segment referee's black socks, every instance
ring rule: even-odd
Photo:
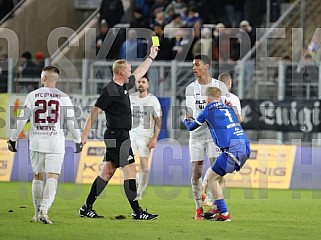
[[[87,208],[91,208],[94,203],[99,195],[100,195],[108,183],[109,182],[104,180],[99,176],[98,175],[92,185],[91,189],[86,201],[86,206]]]
[[[139,204],[137,198],[137,192],[136,183],[136,179],[127,179],[129,180],[124,180],[124,189],[125,193],[133,211],[137,214],[140,212],[139,209]]]

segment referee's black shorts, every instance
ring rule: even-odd
[[[129,135],[129,130],[121,129],[107,129],[104,134],[104,140],[106,147],[106,153],[103,161],[109,161],[113,162],[113,163],[116,168],[123,167],[127,165],[135,162],[134,155],[131,146]]]

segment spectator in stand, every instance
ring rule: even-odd
[[[187,7],[186,3],[182,0],[172,0],[170,4],[168,4],[165,10],[165,15],[167,15],[167,14],[172,8],[175,13],[176,14],[180,14],[178,15],[184,16],[184,11],[186,11]]]
[[[27,78],[31,79],[39,77],[39,70],[37,65],[33,62],[31,53],[28,50],[21,55],[21,64],[18,68],[16,74],[17,78]],[[31,81],[33,80],[21,83],[21,86],[24,86],[24,89],[21,89],[21,91],[26,92],[30,92],[36,89],[39,85],[38,80],[36,81]]]
[[[169,39],[164,37],[164,30],[162,26],[163,25],[155,24],[153,28],[154,33],[159,37],[160,45],[157,57],[156,56],[155,60],[166,61],[172,60],[171,59],[171,51],[168,50],[172,48],[175,43],[175,39]]]
[[[0,21],[9,13],[14,9],[14,4],[12,0],[0,0]]]
[[[193,47],[193,54],[194,56],[198,54],[204,54],[212,58],[212,51],[213,45],[212,32],[210,28],[202,28],[201,33],[201,38],[197,40]]]
[[[31,53],[28,50],[21,55],[21,64],[18,68],[18,72],[17,73],[19,78],[30,78],[39,77],[37,66],[34,62],[33,62]]]
[[[35,60],[36,60],[35,64],[37,65],[39,72],[39,77],[41,74],[42,70],[45,66],[45,54],[43,52],[39,51],[35,53]]]
[[[145,19],[149,19],[151,10],[151,7],[154,1],[155,0],[135,0],[135,10],[139,10],[139,11]]]
[[[99,10],[100,15],[99,22],[101,22],[103,18],[104,19],[108,22],[109,27],[111,28],[115,25],[121,22],[121,20],[124,14],[124,9],[123,5],[122,0],[102,0],[100,7],[100,12]]]
[[[213,34],[213,59],[214,61],[218,61],[219,59],[219,34],[220,30],[225,28],[225,25],[223,23],[219,23],[215,25],[215,28]]]
[[[96,54],[98,53],[103,43],[103,42],[105,39],[109,30],[109,26],[105,19],[103,19],[100,23],[99,29],[100,31],[98,35],[96,37]]]
[[[185,27],[194,27],[194,24],[198,21],[202,23],[202,20],[200,16],[199,15],[199,14],[195,8],[190,7],[188,10],[187,15],[188,16],[183,17],[183,22]]]
[[[112,60],[117,59],[119,55],[119,50],[121,47],[124,38],[121,33],[121,31],[117,32],[118,31],[113,31],[116,29],[110,29],[108,24],[105,19],[103,19],[100,24],[100,33],[97,35],[96,40],[96,49],[97,59],[101,59]],[[106,39],[106,47],[105,45],[102,49],[103,44]],[[107,36],[108,34],[108,38],[106,38]]]
[[[237,23],[243,18],[243,14],[244,10],[243,11],[245,1],[243,0],[225,0],[225,14],[229,23],[232,27],[233,28],[237,27]]]
[[[247,34],[250,39],[250,46],[251,48],[255,45],[256,39],[255,31],[252,27],[247,20],[244,20],[240,22],[239,27],[240,27],[239,40],[238,40],[240,45],[244,44],[247,38]],[[241,53],[240,60],[243,57],[242,52]],[[244,54],[246,54],[245,52]]]
[[[157,13],[156,14],[154,21],[155,24],[159,24],[163,26],[164,27],[167,22],[166,21],[164,11],[161,11]]]
[[[193,56],[192,52],[194,40],[193,35],[190,30],[191,29],[184,28],[180,28],[178,31],[176,30],[177,33],[175,37],[175,44],[172,49],[172,59],[174,59],[180,61],[185,61],[185,60],[189,61],[193,60]]]
[[[135,61],[140,60],[146,56],[146,47],[142,40],[137,38],[137,34],[136,30],[132,29],[129,29],[127,39],[124,41],[120,50],[119,58],[129,60]]]
[[[136,8],[133,12],[133,21],[130,22],[130,28],[149,28],[149,23],[142,13],[142,11],[140,9]]]
[[[175,38],[177,34],[177,28],[179,28],[183,27],[183,23],[180,15],[179,14],[175,14],[169,24],[165,25],[164,29],[164,33],[166,38]]]
[[[256,40],[256,36],[255,31],[251,26],[247,20],[244,20],[239,23],[240,28],[239,35],[237,40],[238,42],[239,56],[234,60],[242,59],[255,44]],[[255,54],[252,53],[250,60],[247,64],[247,67],[245,68],[244,75],[244,94],[249,98],[251,98],[253,93],[252,88],[253,85],[252,80],[255,70]],[[248,39],[250,39],[250,42],[248,42]]]
[[[154,18],[155,18],[155,17],[157,13],[162,11],[165,12],[166,7],[168,3],[167,0],[154,0],[154,3],[151,8],[151,16],[149,17]],[[165,16],[167,17],[166,13]]]

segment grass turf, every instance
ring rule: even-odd
[[[321,232],[320,228],[321,216],[318,212],[320,208],[321,191],[234,189],[226,189],[226,200],[232,218],[232,222],[197,221],[193,219],[195,208],[190,186],[149,186],[146,194],[140,204],[143,208],[147,207],[149,212],[160,214],[159,218],[154,221],[133,221],[130,216],[131,210],[123,192],[122,186],[108,186],[102,195],[96,202],[94,208],[101,215],[105,215],[104,219],[96,219],[80,218],[78,214],[79,207],[83,204],[91,185],[79,185],[60,182],[56,198],[48,215],[55,224],[51,225],[30,222],[34,213],[31,194],[31,183],[22,182],[16,183],[10,183],[0,182],[0,239],[94,239],[137,239],[141,240],[148,239],[194,239],[202,239],[206,240],[217,239],[319,239]],[[115,220],[116,215],[126,215],[126,220]]]

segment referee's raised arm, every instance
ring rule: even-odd
[[[133,73],[133,74],[135,77],[135,79],[141,79],[146,73],[151,65],[153,61],[156,57],[158,53],[159,49],[157,46],[151,46],[150,50],[150,54],[149,55],[142,64],[138,67],[136,69]]]

